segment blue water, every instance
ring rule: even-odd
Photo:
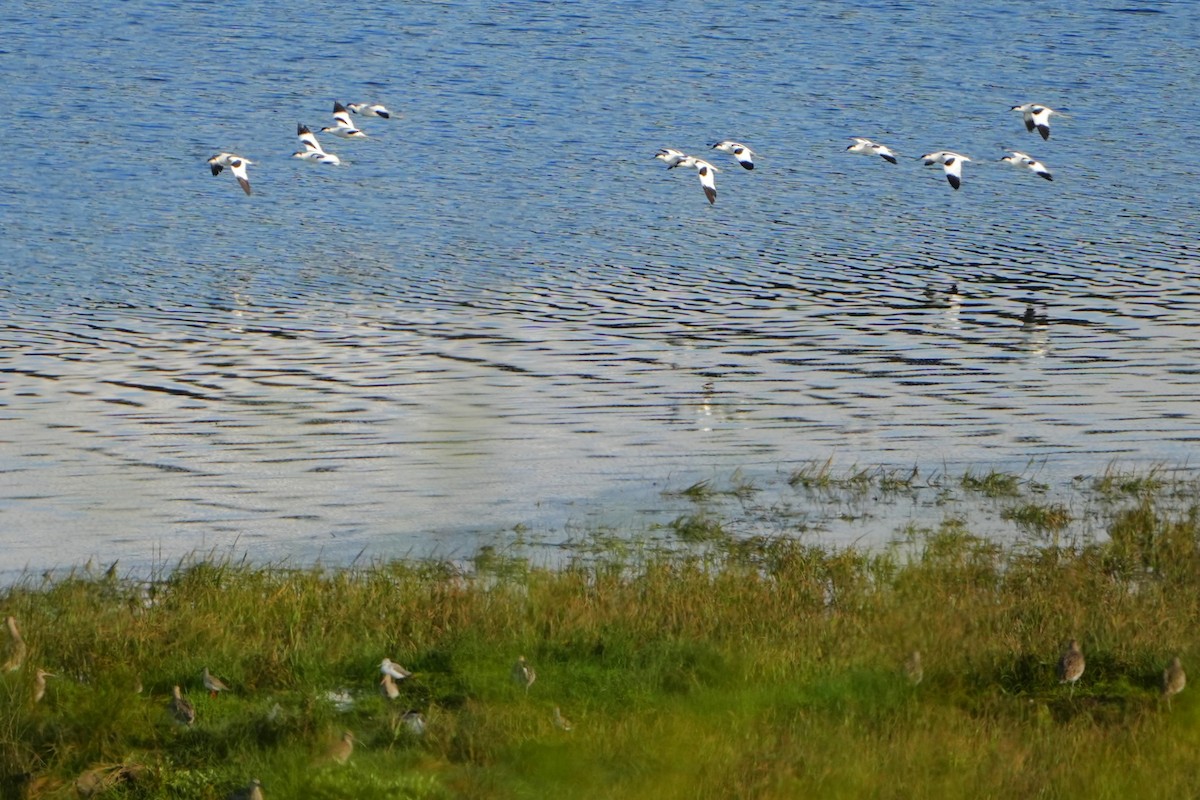
[[[1021,469],[1032,461],[1051,484],[1116,463],[1189,463],[1197,436],[1198,290],[1197,121],[1200,117],[1200,17],[1189,3],[812,3],[674,4],[670,10],[634,3],[363,3],[354,9],[308,2],[233,11],[227,3],[101,2],[76,15],[59,4],[12,0],[0,9],[0,99],[9,113],[0,209],[0,521],[6,536],[0,571],[120,557],[126,565],[174,558],[199,548],[248,550],[255,559],[328,560],[470,550],[476,534],[527,526],[550,532],[653,515],[663,490],[734,471],[769,482],[812,459],[844,463]],[[384,101],[399,118],[361,120],[369,141],[324,140],[346,164],[326,168],[293,160],[295,124],[330,125],[332,101]],[[663,145],[700,153],[721,137],[747,142],[761,154],[752,173],[717,152],[719,202],[710,208],[694,175],[650,158]],[[959,193],[914,157],[945,147],[972,157]],[[1065,110],[1048,142],[1026,132],[1010,106],[1032,100]],[[203,163],[220,150],[251,158],[251,198]],[[843,152],[854,134],[885,141],[905,157],[898,166]],[[998,161],[1007,146],[1034,154],[1055,172],[1052,184]]]

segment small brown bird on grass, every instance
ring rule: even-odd
[[[180,685],[173,686],[173,696],[166,708],[176,722],[185,726],[189,726],[193,724],[195,720],[195,710],[192,704],[182,696]]]
[[[338,764],[345,764],[350,758],[353,751],[354,735],[349,731],[344,731],[339,741],[335,742],[327,751],[326,756],[326,760],[330,760]]]
[[[1171,697],[1183,691],[1186,685],[1186,676],[1179,657],[1175,657],[1163,672],[1162,681],[1162,694],[1166,699],[1170,709]]]
[[[512,679],[517,683],[524,686],[527,694],[530,686],[536,681],[536,673],[532,666],[530,666],[523,655],[517,659],[512,668]]]
[[[1077,639],[1071,639],[1066,650],[1062,653],[1057,666],[1057,676],[1060,683],[1070,683],[1073,691],[1075,683],[1081,678],[1085,668],[1085,659]]]
[[[46,690],[46,683],[45,678],[50,677],[54,677],[54,674],[42,669],[38,669],[35,674],[34,690],[33,695],[33,703],[38,703],[44,698]]]

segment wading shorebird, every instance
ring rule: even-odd
[[[1085,659],[1077,639],[1071,639],[1066,649],[1062,654],[1057,665],[1057,676],[1060,683],[1070,683],[1073,692],[1074,686],[1082,676],[1085,668]]]
[[[941,164],[948,181],[954,190],[959,190],[961,183],[963,162],[970,162],[970,158],[951,151],[935,151],[921,157],[927,167],[936,164]]]
[[[1170,698],[1174,695],[1182,692],[1186,685],[1186,676],[1179,657],[1174,657],[1163,673],[1162,680],[1162,696],[1167,699],[1169,709],[1171,702]]]
[[[180,685],[173,686],[173,696],[166,708],[176,722],[185,726],[189,726],[193,724],[195,720],[195,710],[193,705],[182,696]]]
[[[38,669],[35,674],[34,690],[33,695],[33,703],[38,703],[44,698],[46,690],[46,683],[45,678],[50,677],[54,677],[54,674],[42,669]]]
[[[211,675],[207,667],[204,667],[202,675],[203,684],[213,698],[217,697],[219,692],[225,691],[229,691],[229,687],[225,683],[215,676]]]
[[[229,168],[246,195],[251,195],[251,188],[248,178],[247,166],[255,163],[235,154],[222,152],[210,157],[207,161],[213,176],[219,175],[225,168]]]
[[[1049,119],[1051,115],[1061,113],[1053,109],[1039,103],[1026,103],[1011,107],[1010,111],[1021,112],[1025,126],[1028,132],[1038,131],[1044,140],[1049,140],[1050,134]]]
[[[536,672],[523,655],[518,657],[511,670],[511,676],[514,682],[523,685],[527,694],[529,687],[536,681]]]
[[[724,140],[717,143],[710,145],[710,148],[732,155],[742,167],[748,170],[753,170],[755,167],[752,156],[756,155],[749,147],[741,143],[730,140]]]
[[[1035,174],[1049,181],[1054,180],[1050,172],[1043,163],[1024,153],[1017,151],[1009,151],[1012,155],[1000,159],[1001,162],[1008,163],[1020,167],[1026,167]]]
[[[851,137],[855,144],[848,146],[845,151],[854,153],[879,156],[886,161],[893,164],[898,164],[897,155],[891,149],[884,145],[875,142],[869,139],[860,137]]]

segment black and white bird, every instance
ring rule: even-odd
[[[724,140],[709,146],[713,149],[733,155],[740,165],[747,170],[753,170],[755,167],[753,160],[754,152],[750,148],[743,144],[732,140]]]
[[[972,161],[967,157],[951,151],[937,151],[923,155],[924,165],[929,166],[936,164],[941,165],[948,181],[952,188],[956,190],[960,188],[962,177],[962,163]]]
[[[1035,174],[1049,181],[1053,180],[1052,175],[1043,163],[1022,152],[1016,151],[1008,151],[1012,154],[999,160],[1019,167],[1026,167]]]
[[[1044,105],[1036,103],[1026,103],[1011,107],[1010,111],[1021,112],[1025,126],[1028,132],[1032,132],[1036,129],[1041,135],[1044,140],[1048,140],[1050,136],[1049,118],[1053,114],[1060,114],[1056,110]]]
[[[891,149],[884,145],[875,142],[869,139],[860,137],[850,137],[855,143],[845,148],[849,152],[870,155],[878,155],[883,159],[893,164],[898,163],[896,154]]]
[[[335,100],[333,114],[335,125],[321,128],[321,132],[331,134],[343,138],[365,138],[366,134],[355,126],[351,120],[350,114],[346,107]]]
[[[717,193],[715,181],[715,173],[720,171],[707,161],[691,156],[686,156],[675,166],[686,167],[695,167],[705,195],[710,204],[715,204]]]
[[[301,150],[293,153],[293,157],[314,163],[337,165],[341,163],[339,157],[334,154],[328,153],[323,149],[316,137],[307,126],[297,122],[297,134],[302,146]]]
[[[247,166],[255,163],[235,154],[222,152],[211,157],[207,161],[214,176],[219,175],[225,168],[229,168],[246,194],[251,195],[251,188],[248,178]]]
[[[690,157],[685,153],[673,148],[662,148],[652,157],[664,161],[667,165],[668,170],[677,166],[685,159]]]
[[[350,103],[345,106],[352,114],[370,117],[377,117],[385,119],[390,119],[391,113],[383,104]]]

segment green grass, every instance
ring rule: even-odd
[[[1200,705],[1187,690],[1167,706],[1157,697],[1161,671],[1174,654],[1193,666],[1200,655],[1200,513],[1157,494],[1176,490],[1142,481],[1136,493],[1117,489],[1096,539],[1070,548],[984,539],[953,515],[934,528],[910,527],[889,548],[821,548],[787,536],[733,536],[726,520],[707,508],[671,524],[673,550],[624,547],[548,569],[503,549],[484,549],[466,566],[435,562],[379,564],[357,570],[289,569],[210,560],[184,564],[148,584],[80,573],[54,583],[28,578],[0,593],[0,614],[17,618],[29,650],[23,668],[0,674],[0,796],[77,797],[73,782],[91,769],[103,778],[102,798],[221,798],[258,776],[267,798],[592,798],[1131,797],[1190,796],[1200,767]],[[1079,637],[1089,665],[1074,690],[1055,683],[1055,665],[1065,639]],[[377,694],[378,662],[388,655],[414,672],[391,703]],[[163,710],[175,683],[195,705],[198,719],[191,729],[173,725]],[[1031,527],[1049,529],[1071,516],[1052,504],[1013,505]],[[348,765],[321,763],[322,754],[346,729],[359,741]],[[510,680],[511,663],[523,653],[539,673],[528,693]],[[205,665],[234,689],[210,699],[199,683]],[[901,667],[914,648],[923,653],[924,681],[913,687]],[[418,739],[399,718],[410,707],[426,713],[429,731]],[[53,670],[45,701],[32,703],[33,669]],[[846,482],[906,480],[910,474],[854,471]],[[991,474],[976,488],[1010,498],[1007,477]],[[343,712],[326,698],[330,691],[348,691],[356,702]],[[554,726],[555,705],[575,724],[570,732]]]

